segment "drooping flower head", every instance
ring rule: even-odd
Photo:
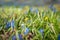
[[[9,22],[8,23],[7,21],[6,28],[10,28],[10,27],[14,28],[14,20],[13,20]]]
[[[23,40],[23,39],[21,34],[18,34],[19,40]]]
[[[56,10],[56,9],[53,5],[52,3],[50,6],[49,4],[49,7],[55,14]]]
[[[25,35],[29,33],[29,28],[26,28],[24,32]]]
[[[40,10],[36,9],[35,12],[38,13],[39,11]]]
[[[33,12],[33,8],[31,6],[30,11]]]
[[[23,39],[21,34],[18,34],[19,40],[23,40]],[[13,35],[12,38],[12,40],[17,40],[17,39],[16,35]]]
[[[60,40],[60,33],[58,36],[58,40]]]
[[[39,30],[42,36],[43,39],[44,32],[44,31],[45,30],[41,29]]]
[[[16,36],[14,34],[12,37],[12,40],[16,40]]]
[[[11,23],[11,27],[14,28],[14,20],[12,20]]]
[[[30,8],[30,11],[33,12],[38,13],[40,11],[36,8],[32,8],[34,7]]]
[[[45,31],[42,29],[38,30],[42,33]]]
[[[7,22],[6,27],[6,28],[10,28],[11,26],[11,22]]]
[[[25,35],[29,33],[29,28],[26,27],[25,24],[21,24],[21,27],[24,32]]]

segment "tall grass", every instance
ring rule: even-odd
[[[60,30],[60,18],[59,14],[60,12],[58,11],[55,12],[48,8],[49,9],[45,9],[33,8],[26,7],[22,8],[18,8],[8,7],[10,8],[4,7],[6,8],[0,8],[0,40],[59,40]]]

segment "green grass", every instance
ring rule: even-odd
[[[33,12],[30,11],[29,8],[27,10],[26,9],[24,10],[24,8],[21,11],[20,8],[7,7],[9,8],[5,7],[4,9],[3,8],[0,8],[0,38],[2,40],[6,39],[7,40],[8,39],[8,40],[11,40],[12,39],[12,37],[15,34],[17,38],[17,40],[20,40],[18,39],[18,32],[20,34],[23,35],[23,38],[24,40],[29,40],[27,39],[29,35],[29,33],[31,33],[32,32],[33,34],[31,34],[32,37],[31,40],[58,40],[58,36],[60,34],[60,15],[59,14],[60,14],[60,12],[58,11],[54,13],[53,11],[51,11],[50,9],[46,9],[46,10],[45,9],[40,9],[38,8],[38,13],[36,13],[35,11]],[[6,28],[6,24],[7,24],[7,22],[11,22],[12,20],[14,20],[14,29],[12,28],[12,26],[10,28]],[[26,28],[29,28],[29,31],[27,35],[24,34],[24,32]],[[39,30],[42,29],[43,30],[43,33],[40,32]],[[22,26],[20,25],[25,24],[23,25],[24,27],[22,28]],[[1,35],[4,35],[4,37],[1,36]],[[8,38],[5,37],[8,36]],[[14,32],[12,32],[14,30]],[[3,32],[4,34],[2,34]],[[44,35],[42,36],[42,34]],[[8,35],[10,35],[9,37]],[[9,34],[6,34],[9,33]],[[26,12],[28,12],[26,13]],[[2,9],[3,9],[3,10]],[[2,37],[2,38],[1,37]]]

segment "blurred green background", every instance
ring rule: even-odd
[[[60,4],[60,0],[0,0],[0,5],[10,5],[8,6],[12,5],[16,5],[14,6],[20,5],[21,6],[25,5],[34,6],[38,6],[50,4],[54,2],[56,3],[54,4]]]

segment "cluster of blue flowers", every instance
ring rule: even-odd
[[[22,35],[20,34],[18,34],[19,40],[23,40]],[[17,40],[16,35],[13,35],[12,38],[12,40]]]
[[[26,36],[29,32],[29,28],[26,27],[25,29],[25,26],[23,23],[21,26],[23,30],[24,28],[25,30],[24,29],[24,33]]]
[[[14,20],[12,20],[11,23],[11,27],[14,28]]]
[[[38,13],[40,11],[36,8],[32,8],[31,6],[30,10],[31,12],[35,12]]]
[[[49,7],[55,14],[56,10],[56,9],[53,5],[52,3],[50,6],[49,4]]]
[[[12,40],[16,40],[16,36],[14,34],[12,37]]]
[[[7,28],[9,28],[11,26],[11,22],[7,22],[6,27]]]
[[[26,36],[29,32],[29,28],[26,28],[24,33]]]
[[[44,29],[41,29],[39,30],[42,36],[42,39],[44,34]]]
[[[42,29],[38,30],[43,34],[44,30]]]
[[[6,28],[10,28],[10,27],[14,28],[14,20],[10,21],[12,22],[7,22],[6,27]]]

